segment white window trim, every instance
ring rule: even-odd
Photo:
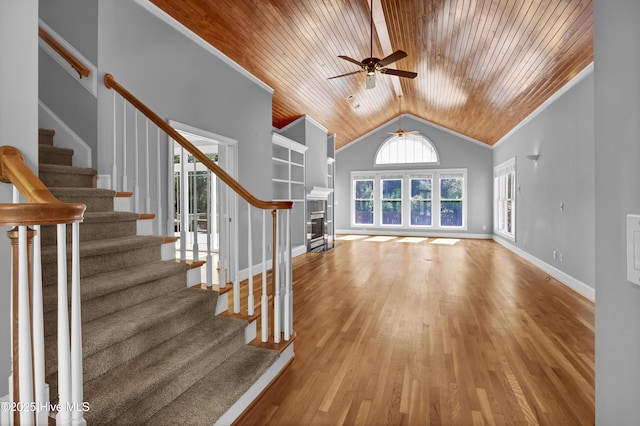
[[[396,167],[399,165],[409,165],[413,167],[418,167],[422,165],[427,165],[431,166],[440,164],[440,155],[435,145],[432,141],[422,134],[418,133],[418,134],[412,136],[419,136],[423,138],[426,142],[432,148],[434,152],[436,157],[436,161],[429,162],[417,161],[407,162],[385,163],[378,163],[377,160],[381,150],[393,139],[398,137],[396,136],[391,136],[385,139],[380,145],[376,151],[374,157],[374,167],[379,168],[391,168]]]
[[[466,231],[468,225],[467,168],[458,169],[401,170],[355,171],[351,172],[351,195],[350,220],[352,228],[385,229],[418,230],[422,229],[431,231],[436,230],[449,230]],[[457,174],[462,175],[463,181],[463,190],[462,199],[463,209],[462,226],[440,226],[440,175],[453,175]],[[403,179],[403,225],[383,225],[381,219],[381,179],[397,179]],[[432,216],[431,225],[410,225],[410,187],[409,180],[417,178],[430,178],[432,182],[431,200]],[[354,180],[374,179],[374,217],[373,224],[355,224],[355,192]]]
[[[517,185],[516,181],[517,177],[516,157],[514,157],[494,167],[494,172],[493,176],[494,182],[493,208],[494,214],[494,233],[504,238],[514,242],[516,241],[516,213]],[[512,233],[507,232],[499,228],[499,210],[498,205],[499,189],[497,184],[496,186],[496,178],[507,174],[513,172],[512,205]]]

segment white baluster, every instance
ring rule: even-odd
[[[291,337],[292,303],[292,297],[290,285],[291,281],[290,270],[290,210],[286,210],[285,215],[285,231],[286,235],[285,240],[284,263],[285,284],[284,305],[284,339],[288,341]]]
[[[280,249],[279,251],[280,243],[280,228],[277,226],[278,222],[279,211],[276,210],[275,220],[276,224],[276,237],[273,249],[275,254],[274,259],[274,264],[272,267],[272,271],[274,279],[274,293],[273,297],[274,303],[274,343],[280,343],[281,325],[281,314],[280,291]]]
[[[82,352],[81,298],[80,283],[79,229],[79,222],[72,223],[72,258],[71,317],[71,401],[73,406],[72,417],[72,426],[85,426],[86,422],[83,417],[83,375]]]
[[[232,192],[233,208],[233,214],[232,218],[233,232],[234,237],[233,241],[234,253],[233,261],[234,271],[234,313],[240,313],[240,291],[239,268],[239,242],[240,244],[239,233],[238,206],[237,202],[238,200],[235,192]]]
[[[68,409],[71,398],[70,346],[68,312],[67,307],[67,272],[66,239],[66,225],[60,223],[57,228],[58,298],[57,315],[58,315],[57,338],[58,364],[58,383],[59,403],[61,407],[56,417],[57,425],[69,425],[71,420],[71,414]]]
[[[213,268],[211,240],[212,236],[211,232],[212,224],[212,211],[211,186],[212,172],[207,172],[207,188],[206,195],[207,193],[206,204],[207,208],[206,215],[206,221],[207,225],[206,232],[207,245],[206,268],[206,284],[208,287],[213,285]]]
[[[162,223],[163,225],[162,192],[161,165],[160,130],[161,129],[157,128],[156,133],[156,139],[157,167],[156,166],[157,175],[157,235],[163,235]],[[169,182],[173,177],[173,170],[167,175],[170,177]],[[168,186],[169,191],[171,191],[171,186]]]
[[[180,211],[180,257],[182,261],[186,260],[187,230],[189,206],[188,205],[188,176],[186,166],[186,161],[187,157],[184,148],[181,147],[180,156],[180,176],[179,193],[180,201],[178,204]]]
[[[134,108],[134,128],[135,132],[134,143],[134,195],[133,193],[134,201],[134,209],[137,213],[141,211],[140,206],[140,200],[139,175],[139,152],[138,117],[138,112]]]
[[[123,177],[122,181],[123,185],[122,186],[122,190],[126,192],[128,187],[127,168],[126,164],[127,162],[127,142],[126,144],[127,136],[126,114],[127,110],[127,101],[123,97],[123,132],[122,136],[123,156],[122,163]]]
[[[18,336],[19,358],[19,369],[18,373],[19,383],[19,401],[24,404],[34,403],[32,382],[33,378],[32,373],[31,333],[30,326],[31,322],[30,313],[28,258],[27,226],[18,226],[18,243],[19,247],[18,264]],[[27,425],[34,423],[34,413],[28,410],[22,410],[19,414],[21,424]]]
[[[192,192],[191,196],[192,198],[192,209],[193,215],[192,224],[193,242],[192,247],[193,261],[196,262],[199,260],[198,230],[198,209],[197,200],[198,196],[197,189],[197,161],[194,157],[193,169]]]
[[[112,101],[113,105],[113,148],[112,171],[111,186],[112,190],[117,191],[117,134],[116,111],[116,93],[114,89]]]
[[[15,205],[16,204],[20,202],[20,193],[18,189],[14,186],[13,185],[12,201]]]
[[[48,387],[45,382],[45,366],[44,331],[43,308],[42,281],[41,254],[41,226],[34,226],[35,235],[33,241],[33,319],[34,385],[35,398],[37,410],[37,423],[42,426],[47,424],[49,412],[48,408],[49,404],[49,396]]]
[[[267,288],[267,270],[266,266],[267,262],[266,257],[267,246],[266,239],[266,210],[263,210],[262,221],[262,289],[261,310],[262,332],[262,342],[268,342],[268,314],[269,310]]]
[[[248,315],[254,315],[254,295],[253,293],[254,289],[253,276],[253,265],[252,246],[253,248],[252,239],[252,224],[251,205],[247,202],[248,218],[247,230],[248,234],[248,269],[249,273],[248,280]]]
[[[145,165],[146,163],[145,171],[145,185],[146,189],[145,194],[146,195],[145,202],[145,213],[151,213],[150,182],[150,167],[149,134],[149,122],[148,118],[145,122]]]

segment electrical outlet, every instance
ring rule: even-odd
[[[556,260],[557,258],[557,251],[555,250],[553,250],[553,259]]]
[[[563,253],[560,253],[559,258],[560,262],[563,262]]]

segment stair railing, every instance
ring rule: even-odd
[[[0,204],[0,226],[13,226],[7,233],[12,246],[11,291],[11,317],[12,367],[10,381],[11,413],[2,412],[3,423],[18,425],[47,425],[50,408],[49,388],[45,381],[45,364],[40,225],[57,225],[58,273],[58,304],[57,345],[59,402],[56,406],[58,425],[84,425],[83,410],[82,343],[80,285],[79,242],[79,224],[83,219],[85,204],[63,203],[56,199],[25,163],[19,150],[9,146],[2,146],[0,150],[0,181],[13,184],[14,204]],[[66,225],[72,226],[71,297],[71,335],[69,329],[67,283]],[[20,193],[28,203],[19,203]]]
[[[222,182],[232,195],[229,202],[236,207],[235,217],[223,217],[222,221],[232,221],[230,228],[221,225],[221,238],[228,238],[233,245],[230,265],[220,265],[220,288],[225,287],[230,276],[233,281],[233,313],[241,313],[239,257],[240,217],[247,231],[248,284],[247,288],[246,315],[255,316],[256,308],[260,305],[261,327],[261,341],[269,341],[269,328],[273,343],[280,343],[282,338],[289,341],[293,335],[293,299],[291,265],[290,218],[291,201],[265,201],[257,198],[217,164],[124,87],[117,82],[111,74],[105,74],[104,81],[106,88],[114,90],[113,105],[113,142],[112,189],[118,190],[117,183],[121,177],[126,177],[125,163],[128,151],[126,147],[127,135],[132,132],[126,128],[126,123],[134,120],[126,120],[127,104],[134,108],[136,121],[139,113],[146,118],[145,130],[149,121],[156,125],[156,142],[160,142],[159,131],[163,132]],[[185,237],[189,226],[197,234],[198,224],[198,207],[191,207],[193,215],[189,224],[189,205],[183,198],[188,197],[189,185],[185,181],[178,185],[184,189],[178,194],[184,200],[177,200],[177,206],[183,206],[180,212],[181,256],[184,261],[186,244]],[[259,213],[262,217],[261,236],[261,293],[257,304],[254,295],[254,278],[253,247],[257,239],[253,225],[260,222]],[[271,212],[272,229],[271,288],[267,284],[267,273],[268,265],[267,254],[269,247],[267,240],[267,212]],[[210,226],[212,222],[210,215],[213,191],[208,183],[207,195],[207,240],[211,238]],[[189,172],[185,161],[181,161],[181,178],[188,178]],[[193,249],[193,260],[198,260],[199,250],[195,234]],[[145,140],[144,149],[146,158],[153,158]],[[192,184],[192,199],[197,197],[197,185]],[[122,101],[122,122],[117,122],[121,115],[118,107]],[[273,323],[269,324],[269,310],[273,311]],[[162,205],[159,192],[156,206]],[[150,167],[148,161],[145,167],[147,176]],[[193,163],[194,178],[198,169]],[[240,214],[240,206],[243,210],[246,205],[246,213]],[[237,206],[240,199],[244,200],[244,205]],[[139,132],[137,126],[133,131],[136,136]],[[156,145],[155,152],[159,153],[160,147]],[[116,93],[120,95],[121,101],[116,99]],[[169,185],[175,184],[172,177]],[[208,242],[208,260],[210,250]]]

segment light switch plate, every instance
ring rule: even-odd
[[[636,215],[628,214],[627,219],[627,280],[632,283],[640,286],[640,215]]]

